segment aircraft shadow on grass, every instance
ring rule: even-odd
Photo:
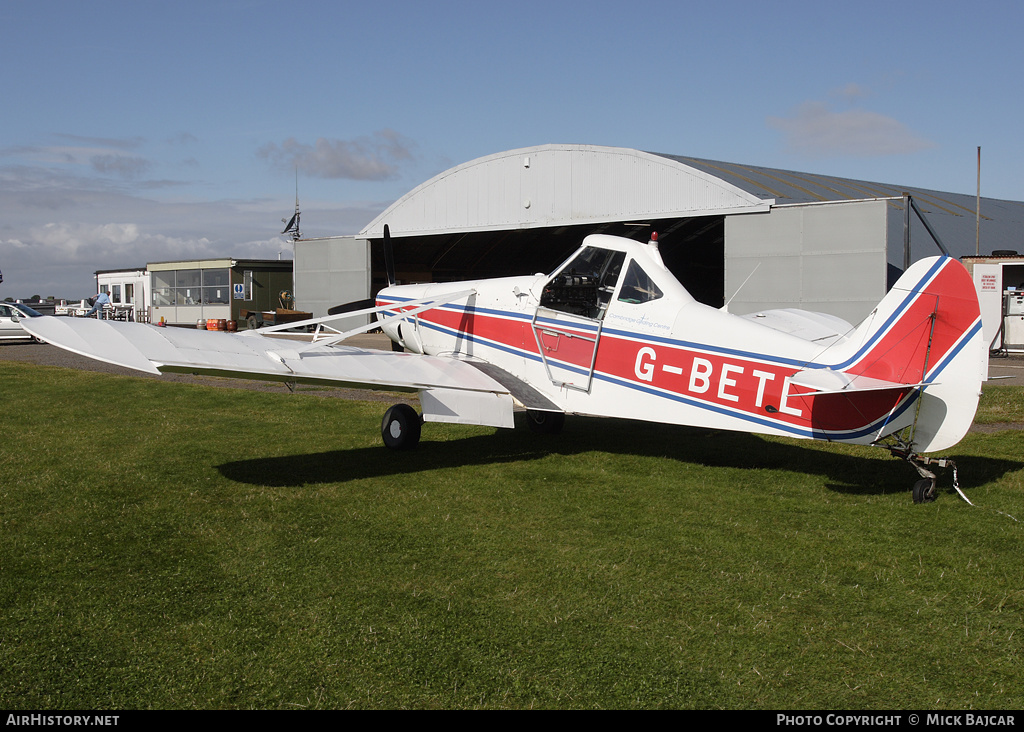
[[[567,421],[564,433],[554,436],[533,434],[522,423],[519,429],[443,442],[430,442],[428,424],[424,431],[425,440],[417,450],[395,452],[380,446],[280,457],[257,458],[226,463],[217,467],[223,476],[238,483],[290,487],[312,484],[342,483],[353,480],[414,474],[423,471],[464,466],[508,464],[541,459],[553,455],[576,455],[593,452],[671,459],[682,469],[689,465],[739,469],[781,470],[824,476],[828,489],[845,494],[874,495],[909,490],[918,476],[913,467],[892,457],[879,448],[868,455],[848,455],[823,447],[818,443],[796,444],[744,433],[650,423],[590,418],[575,418]],[[1022,462],[951,454],[957,465],[962,488],[966,491],[1024,467]],[[939,491],[953,493],[951,471],[939,471]]]

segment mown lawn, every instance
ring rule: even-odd
[[[909,497],[915,471],[879,450],[606,420],[569,419],[561,436],[428,424],[418,451],[392,454],[379,443],[380,403],[194,386],[0,362],[0,707],[11,709],[252,708],[501,708],[1020,709],[1024,623],[1024,490],[1024,441],[1018,431],[970,435],[952,451],[971,507],[953,492],[949,473],[942,475],[938,502],[916,506]],[[978,421],[1024,422],[1024,389],[988,387]]]

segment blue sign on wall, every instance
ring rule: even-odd
[[[243,283],[233,284],[233,295],[234,299],[244,300],[244,287]]]

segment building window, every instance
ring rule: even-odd
[[[202,270],[198,269],[192,269],[190,270],[179,270],[175,272],[175,286],[176,294],[175,299],[177,305],[197,305],[201,303],[202,294],[201,292]]]
[[[160,271],[152,273],[153,306],[188,306],[206,304],[229,304],[231,298],[230,271],[225,268],[204,270],[198,269]]]
[[[230,278],[228,269],[211,269],[202,271],[202,300],[204,304],[228,304],[230,300]]]
[[[152,298],[154,306],[171,306],[176,304],[175,299],[175,271],[159,271],[152,274]]]

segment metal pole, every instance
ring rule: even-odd
[[[903,192],[903,201],[904,215],[903,219],[904,247],[904,261],[903,268],[904,272],[910,268],[911,262],[910,224],[910,194],[907,192]]]
[[[949,252],[937,234],[911,197],[910,201],[911,206],[918,216],[924,226],[942,253],[946,256],[951,256]]]
[[[978,146],[977,151],[977,186],[976,209],[976,255],[980,255],[980,193],[981,171],[981,146]]]

